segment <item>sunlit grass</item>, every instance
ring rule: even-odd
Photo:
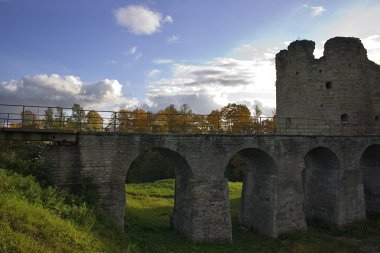
[[[135,243],[141,252],[154,253],[179,252],[183,253],[192,252],[212,253],[217,252],[284,252],[308,253],[311,252],[343,252],[360,252],[360,245],[356,245],[349,242],[336,239],[332,233],[329,233],[317,227],[313,227],[308,231],[297,231],[281,235],[279,238],[271,238],[259,235],[253,231],[248,231],[242,228],[237,224],[240,204],[240,198],[242,187],[242,183],[229,183],[229,191],[232,221],[233,221],[233,244],[225,243],[192,244],[180,235],[170,229],[169,222],[174,203],[174,180],[162,180],[153,183],[137,184],[129,184],[126,186],[127,192],[127,204],[125,220],[126,222],[125,229],[134,244]],[[374,228],[371,232],[371,235],[366,234],[364,237],[371,240],[380,234],[380,226],[375,229],[376,225],[370,225]],[[369,222],[359,222],[360,225],[353,225],[350,231],[354,234],[366,229],[357,228]],[[338,230],[345,234],[350,234],[344,230]],[[375,222],[380,222],[378,218]]]
[[[87,206],[85,202],[79,200],[74,197],[50,187],[48,188],[43,188],[31,177],[25,177],[0,169],[0,252],[4,253],[19,252],[42,252],[126,252],[127,249],[132,247],[124,234],[114,228],[112,224],[106,220],[97,220],[96,214],[91,207]]]
[[[297,252],[301,253],[316,252],[361,252],[360,247],[367,242],[380,247],[380,216],[373,216],[367,221],[356,222],[341,228],[314,223],[310,227],[309,231],[297,231],[280,235],[279,238],[271,238],[259,235],[253,231],[248,231],[240,227],[237,222],[239,210],[241,189],[242,183],[229,183],[231,210],[233,225],[233,244],[226,242],[219,243],[193,244],[189,242],[182,236],[170,229],[169,221],[174,203],[174,180],[162,180],[154,183],[144,184],[127,184],[127,204],[125,220],[125,233],[118,231],[106,217],[99,216],[84,202],[54,188],[42,188],[32,177],[25,177],[0,170],[0,252],[129,252],[164,253],[171,252],[175,253],[200,252],[204,253],[249,252]]]

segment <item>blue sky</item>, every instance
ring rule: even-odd
[[[262,105],[268,115],[275,106],[275,81],[274,58],[278,51],[286,48],[289,42],[299,39],[308,39],[316,41],[315,56],[320,57],[323,51],[323,44],[327,39],[337,36],[352,36],[361,38],[367,49],[369,58],[380,64],[380,1],[369,0],[353,1],[281,0],[270,1],[248,0],[160,0],[131,1],[121,0],[64,0],[0,0],[0,103],[71,106],[75,102],[87,108],[114,110],[139,107],[155,111],[172,103],[178,105],[188,103],[196,112],[207,113],[230,102],[243,103],[252,108],[257,104]]]

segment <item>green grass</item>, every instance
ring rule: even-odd
[[[342,228],[338,228],[331,226],[326,227],[318,224],[313,224],[308,231],[297,231],[290,233],[283,234],[278,238],[270,238],[262,236],[252,231],[246,231],[237,224],[237,219],[239,211],[241,189],[242,183],[229,183],[231,207],[231,212],[233,224],[233,243],[192,244],[174,231],[170,230],[169,221],[173,206],[174,188],[174,180],[162,180],[153,183],[135,184],[130,184],[126,185],[127,197],[127,206],[125,220],[125,228],[132,242],[138,247],[140,252],[153,253],[179,252],[183,253],[192,252],[213,253],[218,252],[222,253],[233,252],[293,252],[298,253],[321,252],[361,252],[360,247],[362,242],[353,242],[344,238],[351,237],[367,241],[379,246],[380,238],[380,217],[374,217],[368,221],[355,223]]]
[[[31,177],[26,177],[0,169],[0,252],[141,252],[158,253],[177,252],[182,253],[193,252],[212,253],[219,252],[223,253],[232,252],[294,252],[298,253],[315,252],[363,252],[359,249],[368,242],[380,248],[380,217],[374,215],[370,217],[368,221],[356,222],[342,228],[338,228],[319,221],[311,221],[308,231],[299,231],[283,234],[277,238],[270,238],[262,236],[252,231],[246,231],[237,224],[242,183],[229,183],[232,219],[233,223],[233,244],[227,243],[192,244],[169,227],[169,218],[172,212],[174,197],[174,180],[161,180],[153,183],[127,184],[127,204],[125,220],[125,234],[117,230],[108,218],[92,208],[82,200],[51,187],[43,188]]]
[[[133,248],[129,242],[126,235],[117,231],[111,222],[107,220],[104,216],[98,215],[84,202],[77,198],[51,187],[43,188],[31,177],[26,177],[0,169],[0,252],[4,253],[11,252],[127,252],[128,247]]]

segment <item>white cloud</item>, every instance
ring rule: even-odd
[[[217,58],[199,65],[173,64],[170,78],[163,78],[149,82],[148,91],[149,100],[156,106],[160,106],[172,103],[179,105],[183,103],[188,103],[197,113],[208,113],[213,109],[218,109],[230,103],[242,103],[247,105],[252,110],[257,102],[261,103],[269,116],[275,105],[275,71],[273,54],[266,54],[262,53],[260,58],[245,60],[240,60],[233,58]]]
[[[150,10],[148,7],[140,5],[131,5],[126,7],[122,7],[115,10],[115,16],[117,24],[128,29],[131,32],[138,35],[150,35],[159,31],[160,28],[163,23],[172,23],[173,20],[171,16],[167,16],[163,19],[161,14],[157,12]]]
[[[362,41],[364,45],[367,50],[368,58],[378,64],[380,64],[380,35],[373,35],[362,39]]]
[[[132,55],[136,53],[138,48],[139,47],[135,46],[131,48],[128,50],[128,53]]]
[[[304,7],[311,11],[311,16],[319,16],[323,14],[323,12],[326,12],[326,10],[324,6],[310,6],[306,4],[304,4],[303,7]]]
[[[380,34],[380,27],[375,25],[380,23],[380,4],[377,4],[377,6],[365,7],[359,8],[359,7],[348,10],[342,14],[341,14],[339,19],[334,20],[334,23],[329,24],[328,26],[322,27],[318,33],[328,37],[343,36],[349,36],[354,37],[365,38],[376,34]]]
[[[175,43],[179,41],[179,37],[175,35],[173,35],[169,37],[168,36],[167,41],[169,43]]]
[[[142,57],[142,53],[138,51],[138,47],[136,46],[129,48],[128,51],[124,52],[124,55],[128,57],[131,56],[132,56],[135,61],[136,61]]]
[[[155,59],[154,60],[153,58],[152,63],[157,64],[170,64],[174,63],[174,60],[170,59],[158,58]]]
[[[167,15],[162,21],[164,23],[173,23],[173,18],[171,16]]]
[[[0,100],[2,103],[11,104],[17,103],[31,105],[41,105],[69,107],[75,103],[78,103],[87,109],[110,110],[127,107],[134,107],[138,105],[138,100],[132,97],[128,97],[122,94],[122,85],[116,80],[106,79],[92,83],[84,83],[79,77],[73,76],[62,76],[55,74],[49,75],[42,74],[33,76],[27,76],[18,80],[0,82]]]
[[[158,69],[151,69],[153,70],[149,71],[148,76],[150,78],[154,78],[158,77],[161,73],[162,72]]]

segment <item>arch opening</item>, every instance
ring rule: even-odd
[[[304,158],[304,169],[302,170],[302,174],[304,193],[304,211],[306,220],[315,219],[320,219],[330,223],[339,224],[339,197],[341,190],[341,184],[342,172],[340,163],[335,153],[333,153],[330,149],[323,147],[317,147],[308,152]]]
[[[270,236],[276,236],[275,223],[276,186],[277,172],[277,167],[271,156],[265,152],[261,150],[253,148],[244,149],[232,156],[225,170],[225,177],[231,181],[238,181],[242,182],[240,200],[238,200],[239,196],[233,191],[237,189],[230,189],[232,223],[238,223],[247,228],[255,230],[262,234]],[[236,173],[231,173],[231,164],[237,161],[238,167]]]
[[[190,221],[191,215],[190,211],[189,190],[192,173],[190,166],[183,156],[176,152],[165,148],[153,148],[145,151],[135,158],[128,170],[126,178],[126,198],[125,224],[127,230],[129,226],[140,226],[154,228],[159,227],[167,229],[171,228],[187,236],[187,232],[191,226]]]
[[[369,212],[373,212],[380,213],[380,145],[371,145],[364,151],[361,157],[360,162],[360,168],[362,172],[364,191],[366,211]]]

